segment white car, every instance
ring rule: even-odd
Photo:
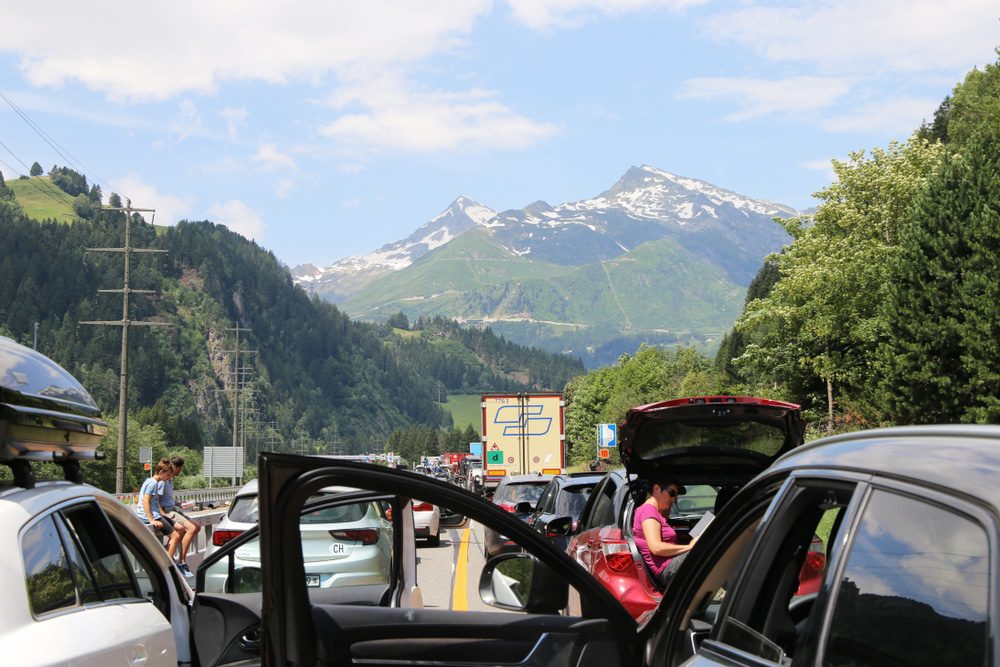
[[[429,546],[438,546],[440,542],[440,522],[441,512],[439,507],[430,503],[419,501],[414,501],[413,508],[415,537],[425,537]]]

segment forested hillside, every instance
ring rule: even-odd
[[[164,431],[167,446],[201,447],[232,443],[231,406],[235,376],[233,326],[249,329],[241,335],[240,375],[251,423],[247,426],[248,448],[356,452],[381,450],[391,431],[417,424],[447,428],[451,418],[437,403],[448,391],[559,390],[568,378],[582,370],[581,362],[515,346],[487,331],[466,332],[445,320],[427,324],[449,341],[449,347],[411,331],[395,331],[390,326],[355,323],[333,305],[311,298],[293,284],[287,269],[272,254],[222,226],[206,222],[184,222],[169,228],[154,227],[135,217],[131,230],[133,247],[167,249],[167,254],[134,256],[131,274],[132,289],[156,289],[156,295],[132,295],[131,319],[164,321],[169,327],[131,327],[129,409],[140,424],[155,424]],[[85,248],[122,246],[124,215],[96,210],[89,221],[78,217],[70,224],[28,219],[8,188],[0,185],[0,233],[4,250],[0,257],[0,333],[31,346],[34,324],[38,323],[38,348],[78,377],[109,416],[117,412],[120,339],[119,327],[80,325],[85,320],[120,320],[121,294],[98,294],[98,290],[122,287],[122,254],[86,252]]]

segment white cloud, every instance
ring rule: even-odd
[[[361,203],[361,199],[355,196],[343,201],[341,204],[343,208],[348,209],[357,208]]]
[[[598,19],[603,16],[614,16],[637,11],[656,9],[678,11],[693,6],[704,4],[709,0],[507,0],[515,19],[533,29],[545,29],[553,27],[575,27],[589,21]]]
[[[258,240],[263,236],[264,228],[264,221],[260,214],[241,201],[233,199],[225,202],[212,205],[208,211],[209,220],[223,224],[231,230],[251,240]]]
[[[321,134],[345,144],[392,151],[423,152],[460,149],[483,149],[519,150],[535,144],[555,134],[558,130],[554,125],[535,121],[519,114],[497,101],[495,92],[479,89],[456,92],[418,90],[413,84],[398,76],[385,74],[378,76],[370,76],[345,83],[331,97],[328,104],[339,110],[349,108],[353,111],[342,115],[320,129]]]
[[[112,191],[118,193],[124,201],[129,198],[133,207],[149,209],[155,209],[155,215],[144,212],[143,216],[147,221],[151,220],[160,225],[172,225],[187,217],[191,209],[193,199],[189,197],[180,197],[163,193],[154,186],[147,184],[137,174],[131,173],[125,176],[111,180]]]
[[[289,155],[278,150],[274,144],[268,143],[261,145],[253,157],[254,160],[263,164],[263,168],[267,171],[274,171],[282,169],[295,169],[296,165],[294,159]]]
[[[836,158],[827,158],[823,159],[810,160],[800,163],[800,167],[807,170],[823,172],[830,182],[837,181],[837,176],[832,164],[832,160]],[[839,161],[843,161],[841,158]]]
[[[786,79],[772,80],[748,78],[703,77],[686,81],[679,97],[684,98],[722,100],[734,103],[739,109],[726,116],[726,120],[735,122],[771,113],[800,113],[820,110],[831,106],[850,90],[850,82],[844,79],[808,76],[795,76]]]
[[[819,124],[830,131],[843,132],[876,131],[902,132],[908,134],[918,127],[923,120],[931,120],[940,100],[904,97],[887,99],[869,103],[859,106],[846,113],[825,119]]]
[[[33,85],[50,87],[77,81],[116,100],[141,101],[166,99],[188,91],[209,93],[224,81],[260,81],[277,84],[293,80],[316,80],[329,72],[350,71],[359,66],[385,66],[411,62],[454,47],[472,28],[476,20],[491,11],[491,0],[425,0],[419,3],[384,0],[333,3],[326,0],[304,0],[290,8],[282,3],[182,0],[166,3],[154,3],[110,0],[101,4],[104,15],[116,17],[114,21],[94,21],[92,8],[79,3],[19,3],[4,8],[2,52],[19,55],[22,73]],[[147,29],[120,30],[121,25],[151,27]],[[86,39],[81,41],[81,26],[86,26]]]
[[[868,73],[939,71],[944,70],[964,72],[973,64],[990,62],[997,42],[997,0],[825,0],[796,6],[783,2],[758,2],[744,8],[714,14],[704,22],[706,33],[719,40],[741,43],[774,61],[809,62],[822,69],[850,67]]]
[[[284,199],[288,197],[290,193],[298,187],[296,183],[290,179],[280,179],[276,187],[275,193],[279,198]]]
[[[241,126],[249,115],[246,109],[242,108],[236,108],[228,107],[219,111],[219,115],[223,118],[226,123],[227,129],[227,134],[231,140],[236,140]]]

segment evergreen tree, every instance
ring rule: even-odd
[[[879,351],[884,370],[880,389],[887,409],[896,422],[908,423],[1000,421],[1000,142],[996,133],[984,129],[974,136],[960,153],[948,156],[924,195],[915,200],[911,223],[902,236],[900,250],[891,263],[890,295],[884,312],[890,333]]]
[[[30,175],[33,177],[41,176],[43,173],[43,169],[39,163],[36,161],[30,166]]]

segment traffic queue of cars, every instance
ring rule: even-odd
[[[346,460],[268,453],[260,456],[254,520],[237,527],[198,567],[193,591],[147,528],[116,498],[79,482],[79,461],[93,456],[104,425],[86,391],[63,370],[38,354],[0,339],[0,461],[13,468],[14,481],[0,483],[0,652],[7,664],[288,665],[549,665],[568,666],[1000,664],[996,641],[1000,562],[1000,426],[930,426],[863,431],[802,444],[799,411],[793,404],[738,397],[698,397],[631,409],[618,433],[623,469],[603,476],[547,480],[527,520],[440,479]],[[413,498],[466,515],[517,546],[486,560],[478,584],[483,602],[508,613],[424,608],[416,576]],[[653,607],[631,609],[610,583],[617,568],[646,587],[629,538],[629,513],[642,494],[640,481],[667,475],[687,486],[669,520],[681,534],[710,509],[715,515]],[[559,492],[577,481],[593,482],[580,515],[554,516]],[[34,483],[27,461],[44,459],[63,466],[66,481]],[[366,583],[336,576],[338,564],[356,563]],[[569,553],[551,544],[552,537],[569,537]]]

